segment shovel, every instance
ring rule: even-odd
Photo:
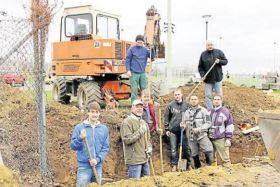
[[[86,137],[82,140],[84,140],[86,147],[87,152],[90,160],[92,160],[92,156],[90,150],[87,138]],[[97,173],[95,166],[92,166],[93,173],[95,178],[98,185],[101,185],[101,181]]]
[[[179,159],[177,169],[180,171],[186,171],[187,161],[186,159],[182,159],[182,148],[183,138],[183,134],[184,128],[181,128],[181,133],[180,142],[179,155]]]
[[[187,101],[189,98],[195,91],[203,81],[213,68],[216,64],[217,63],[213,63],[213,64],[202,78],[199,82],[188,95],[186,98]]]
[[[163,157],[162,142],[162,126],[161,122],[162,124],[161,119],[161,111],[159,107],[158,112],[158,120],[160,131],[160,159],[161,167],[161,171],[162,175],[164,173],[163,162]]]
[[[154,170],[152,158],[150,156],[149,160],[150,164],[150,167],[152,171],[153,178],[157,187],[161,187],[161,184],[159,178],[157,178],[157,177]],[[144,136],[145,136],[145,145],[147,149],[148,146],[148,136],[147,131]]]

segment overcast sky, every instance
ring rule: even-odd
[[[209,31],[208,38],[212,40],[216,43],[216,48],[223,50],[230,63],[224,68],[231,73],[256,73],[269,71],[273,70],[274,58],[275,57],[278,69],[280,65],[280,14],[279,10],[280,4],[279,0],[236,0],[232,1],[226,0],[171,0],[172,4],[172,21],[175,25],[175,32],[173,36],[173,49],[172,51],[174,64],[188,64],[196,66],[200,55],[205,48],[205,22],[201,16],[205,14],[211,14],[212,16],[209,21]],[[64,5],[66,6],[90,3],[97,6],[121,15],[121,26],[124,30],[123,39],[133,40],[137,34],[142,34],[144,30],[145,18],[146,11],[151,5],[155,5],[162,18],[161,22],[162,30],[162,40],[166,40],[166,35],[163,31],[163,22],[167,22],[167,0],[90,0],[65,0]],[[21,5],[29,0],[0,0],[1,4],[1,9],[15,15],[21,16],[25,14]],[[50,31],[50,42],[59,40],[59,18],[62,11],[54,18]],[[277,41],[276,45],[272,44]],[[274,46],[276,50],[274,54]]]

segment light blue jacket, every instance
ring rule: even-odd
[[[95,127],[93,132],[93,127],[86,121],[83,122],[75,126],[71,139],[71,148],[76,151],[77,156],[78,166],[87,167],[91,167],[90,165],[89,158],[84,141],[80,138],[80,134],[83,128],[84,129],[86,130],[87,137],[90,149],[93,159],[97,159],[97,163],[96,167],[98,167],[102,166],[102,162],[105,160],[106,156],[109,151],[109,132],[108,128],[104,125],[99,123]]]

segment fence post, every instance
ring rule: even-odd
[[[33,25],[34,33],[33,38],[34,56],[35,78],[35,93],[37,113],[38,136],[39,140],[40,167],[40,171],[42,175],[47,176],[49,173],[47,161],[47,143],[46,120],[45,111],[44,78],[44,61],[46,36],[45,35],[45,27],[39,29],[40,21],[39,16],[37,11],[36,10],[32,12],[33,20]],[[33,3],[35,3],[35,6],[40,7],[40,0],[33,0],[32,4]]]

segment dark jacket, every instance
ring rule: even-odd
[[[165,130],[168,131],[175,133],[180,132],[180,124],[182,120],[182,115],[190,106],[187,102],[183,100],[181,103],[178,103],[178,102],[174,100],[168,106],[164,115],[164,120]]]
[[[214,63],[215,59],[220,59],[220,63],[216,64],[207,76],[205,80],[203,81],[206,83],[211,83],[220,82],[223,78],[222,66],[227,64],[228,62],[224,54],[221,50],[217,49],[213,49],[212,51],[205,51],[201,54],[199,62],[198,69],[199,72],[201,77],[203,77]]]

